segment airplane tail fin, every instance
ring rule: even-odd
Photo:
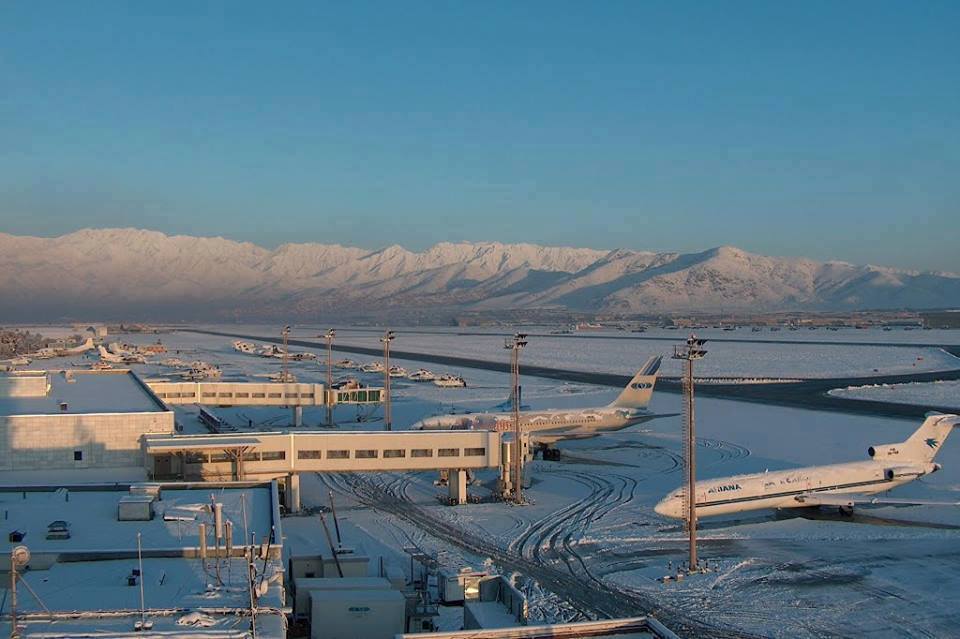
[[[610,405],[614,407],[625,408],[645,408],[650,402],[662,360],[662,356],[656,355],[649,358],[616,399]]]
[[[871,447],[871,456],[891,457],[885,454],[885,448],[894,448],[899,449],[899,459],[920,462],[931,462],[939,451],[943,443],[950,433],[954,426],[960,424],[960,416],[956,415],[935,413],[928,413],[922,425],[905,442],[885,447]]]

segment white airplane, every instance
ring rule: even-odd
[[[663,356],[650,357],[616,399],[608,405],[594,408],[560,409],[537,411],[521,411],[520,424],[524,432],[534,433],[531,440],[546,452],[553,443],[566,439],[581,439],[595,436],[601,432],[618,430],[653,419],[656,415],[647,410],[653,391]],[[513,431],[513,412],[497,412],[427,417],[411,426],[412,430],[488,430]]]
[[[135,364],[142,364],[146,363],[146,359],[141,355],[129,353],[123,354],[112,353],[101,345],[97,347],[101,362],[102,361],[110,363]]]
[[[59,353],[60,356],[70,356],[82,354],[94,348],[93,338],[88,336],[83,343],[75,347],[62,349]]]
[[[903,443],[876,445],[868,447],[869,460],[728,477],[696,482],[696,510],[698,518],[752,510],[833,506],[849,513],[857,505],[960,505],[952,502],[928,502],[871,498],[866,496],[885,492],[939,470],[941,466],[932,461],[954,426],[960,423],[960,416],[930,413],[916,432]],[[686,518],[684,500],[685,488],[679,488],[669,494],[654,507],[656,512],[667,517]]]

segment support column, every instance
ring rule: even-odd
[[[512,494],[513,484],[511,476],[512,458],[512,446],[510,442],[501,440],[501,461],[499,470],[500,472],[500,485],[501,497],[506,498]]]
[[[448,493],[452,504],[461,505],[466,503],[467,499],[467,493],[466,470],[450,470],[448,478]]]
[[[300,480],[299,473],[292,473],[286,477],[285,495],[285,499],[288,512],[297,513],[301,511],[300,486]]]
[[[298,427],[302,426],[302,418],[303,410],[302,406],[298,405],[293,407],[293,426]]]

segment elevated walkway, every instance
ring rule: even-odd
[[[145,467],[154,479],[198,480],[203,479],[239,480],[285,478],[288,506],[293,510],[299,510],[299,472],[347,472],[450,471],[451,498],[460,503],[466,500],[466,471],[499,467],[501,473],[508,471],[509,457],[502,449],[502,433],[494,431],[414,431],[384,432],[356,431],[350,432],[299,431],[204,435],[146,435],[143,439]]]
[[[287,407],[320,406],[342,404],[376,404],[383,400],[382,388],[369,388],[346,390],[331,390],[325,393],[323,384],[259,382],[185,382],[147,381],[147,386],[167,405],[184,405],[189,404],[231,406],[280,406]]]

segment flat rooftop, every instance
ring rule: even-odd
[[[46,396],[34,397],[0,397],[0,417],[21,415],[131,413],[158,412],[170,410],[130,371],[79,371],[70,371],[69,379],[64,371],[49,371],[50,389]],[[61,410],[61,403],[66,403],[67,410]]]
[[[239,488],[229,488],[211,485],[186,488],[163,488],[160,501],[154,503],[154,519],[146,521],[118,521],[118,505],[121,498],[130,494],[127,488],[89,490],[89,486],[82,489],[36,490],[0,490],[0,513],[4,518],[5,534],[16,530],[24,534],[23,541],[33,553],[97,553],[105,555],[136,551],[138,532],[142,537],[143,551],[194,548],[199,546],[199,524],[204,522],[211,531],[214,519],[208,508],[213,499],[223,504],[224,519],[232,521],[234,542],[238,546],[244,543],[244,530],[256,534],[258,543],[270,534],[274,516],[270,484]],[[70,539],[47,539],[48,526],[58,519],[69,523]]]

